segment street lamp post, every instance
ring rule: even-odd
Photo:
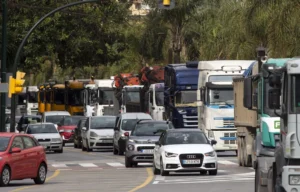
[[[29,30],[19,46],[14,60],[13,69],[13,75],[14,79],[16,77],[16,73],[20,57],[19,59],[19,57],[22,50],[27,40],[34,30],[48,17],[61,10],[74,6],[82,4],[99,2],[102,0],[83,0],[85,1],[80,1],[68,4],[57,8],[53,10],[47,14],[42,17],[39,21],[35,23],[33,27]],[[15,119],[16,101],[16,95],[12,95],[11,104],[11,117],[10,128],[10,132],[15,132]]]

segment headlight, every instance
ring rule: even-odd
[[[185,114],[187,112],[184,110],[179,110],[178,112],[181,114]]]
[[[98,135],[94,132],[90,132],[90,137],[98,137]]]
[[[175,153],[165,152],[165,156],[168,157],[177,157],[179,155]]]
[[[289,184],[292,185],[300,185],[300,175],[290,175],[289,178]]]
[[[133,151],[134,149],[134,145],[129,145],[127,146],[128,150]]]
[[[61,142],[61,139],[59,138],[54,138],[50,140],[53,142]]]
[[[206,155],[204,156],[215,157],[215,155],[216,155],[214,151],[212,151],[204,154]]]
[[[134,144],[135,141],[131,139],[128,140],[129,142],[133,142]]]

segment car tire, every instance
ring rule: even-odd
[[[160,174],[161,176],[165,176],[169,175],[169,172],[168,171],[164,171],[162,158],[160,161]]]
[[[133,163],[132,162],[129,158],[125,157],[125,167],[128,168],[133,167]]]
[[[118,150],[116,148],[114,144],[113,147],[113,154],[116,155],[118,154]]]
[[[91,152],[93,150],[89,148],[88,141],[86,139],[86,146],[87,146],[86,150],[87,152]]]
[[[65,141],[63,141],[63,147],[65,147]]]
[[[58,153],[63,153],[63,147],[61,150],[55,151]]]
[[[37,177],[35,178],[34,179],[35,184],[44,184],[46,180],[47,173],[47,169],[45,163],[41,163],[38,170]]]
[[[206,175],[207,173],[207,171],[203,170],[201,172],[200,170],[200,175]]]
[[[9,167],[8,166],[4,166],[4,167],[1,172],[0,186],[7,186],[9,184],[11,177],[11,172]]]
[[[160,174],[160,170],[156,168],[155,163],[153,160],[153,174],[155,175],[159,175]]]
[[[217,175],[217,169],[208,171],[209,173],[209,175]]]

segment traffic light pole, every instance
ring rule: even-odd
[[[59,11],[64,9],[70,7],[82,4],[99,2],[102,0],[87,0],[83,1],[80,1],[68,4],[57,8],[45,15],[37,22],[35,23],[33,27],[29,30],[19,46],[14,60],[13,69],[13,77],[16,78],[16,73],[20,57],[19,59],[19,57],[22,50],[27,40],[33,31],[48,17]],[[10,130],[11,132],[15,132],[15,119],[16,101],[16,95],[14,94],[12,95],[11,104],[11,121]]]
[[[5,83],[6,81],[6,65],[7,59],[6,61],[7,41],[7,26],[6,28],[7,22],[7,0],[2,0],[2,50],[1,59],[2,57],[1,64],[1,83]],[[6,94],[8,93],[1,93],[1,97],[0,122],[0,132],[6,132],[5,124],[5,120],[6,114],[5,116],[6,100]]]

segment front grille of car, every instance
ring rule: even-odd
[[[137,147],[137,151],[140,151],[146,149],[150,149],[151,150],[155,148],[154,146],[140,146],[142,147]]]
[[[113,146],[113,143],[96,143],[96,146]]]
[[[38,139],[38,142],[50,142],[52,140],[50,139]]]
[[[179,156],[180,162],[182,167],[201,167],[203,160],[203,156],[204,158],[203,154],[180,154]],[[183,160],[195,160],[196,158],[197,160],[200,159],[200,164],[183,164]],[[193,157],[195,158],[190,158]]]

